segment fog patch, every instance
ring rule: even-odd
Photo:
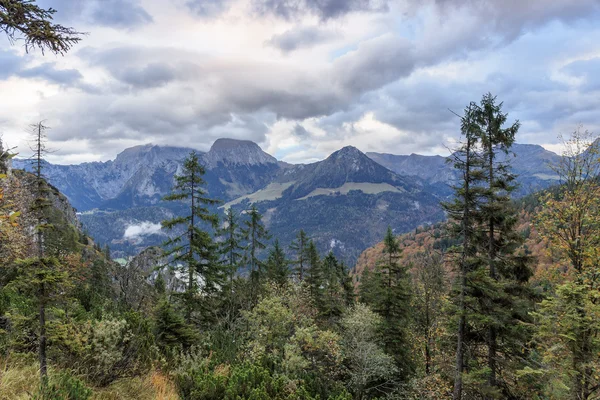
[[[161,224],[157,223],[153,223],[149,221],[145,221],[140,223],[136,224],[129,225],[125,230],[123,237],[123,239],[129,240],[133,240],[142,238],[142,237],[161,233]]]

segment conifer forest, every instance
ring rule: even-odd
[[[570,132],[559,135],[554,158],[527,160],[550,171],[524,176],[515,151],[533,126],[516,118],[522,107],[484,90],[459,110],[447,111],[454,140],[434,144],[449,149],[439,168],[451,176],[443,184],[421,183],[409,173],[392,172],[355,149],[344,149],[328,163],[294,166],[251,153],[241,173],[245,181],[213,175],[227,167],[223,160],[213,161],[202,151],[190,150],[163,176],[154,170],[146,175],[163,186],[154,204],[126,204],[159,219],[141,229],[152,230],[159,244],[99,239],[90,233],[84,215],[107,215],[122,206],[78,212],[71,203],[74,189],[93,200],[90,189],[76,187],[74,175],[65,174],[71,192],[63,193],[63,184],[55,184],[53,134],[62,132],[43,119],[30,121],[27,114],[19,115],[30,148],[11,147],[10,140],[0,139],[0,400],[22,399],[259,400],[385,400],[600,399],[600,141],[591,124],[570,124]],[[3,52],[16,49],[54,63],[74,52],[92,52],[93,34],[61,24],[60,7],[73,11],[62,1],[0,0],[0,58],[0,81],[3,76]],[[336,2],[263,2],[254,15],[264,17],[275,3],[280,13],[306,9],[317,20],[324,25],[334,18]],[[377,239],[358,254],[346,249],[321,229],[328,224],[355,237],[374,233]],[[404,213],[401,217],[368,224],[358,217],[363,206],[370,213],[395,211],[394,199],[409,198],[417,224]],[[349,1],[343,13],[364,12],[376,2]],[[324,200],[336,202],[315,225],[312,218]],[[209,16],[220,2],[192,2]],[[138,2],[110,1],[105,7],[130,6]],[[122,243],[136,245],[134,255],[124,253]],[[223,182],[243,182],[219,191]],[[241,155],[227,146],[228,158]],[[351,177],[352,171],[365,172],[360,179]],[[261,173],[249,163],[261,161]],[[94,181],[99,187],[110,184],[99,178]],[[287,206],[285,220],[278,213]],[[308,212],[300,206],[314,204]],[[57,3],[58,11],[45,5]]]

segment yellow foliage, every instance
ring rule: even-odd
[[[91,398],[95,400],[122,400],[126,399],[137,400],[179,400],[175,386],[165,375],[155,370],[144,376],[125,379],[115,382],[105,389],[97,390]]]

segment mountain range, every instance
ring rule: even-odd
[[[255,142],[230,139],[218,139],[207,153],[198,152],[205,169],[206,188],[211,197],[222,201],[213,211],[221,213],[230,206],[243,212],[252,202],[263,213],[265,222],[271,233],[285,245],[291,242],[299,229],[304,229],[323,252],[330,250],[349,263],[353,263],[362,251],[380,240],[388,225],[397,233],[407,232],[420,225],[434,223],[445,218],[438,202],[451,194],[450,186],[457,177],[452,165],[442,156],[403,155],[364,153],[350,146],[338,150],[324,160],[309,164],[292,165],[280,161],[263,151]],[[75,165],[45,164],[44,173],[50,183],[64,193],[76,209],[84,229],[98,241],[109,245],[115,256],[134,255],[150,245],[160,244],[166,237],[159,222],[185,211],[185,205],[180,203],[165,203],[161,199],[170,192],[176,174],[181,171],[182,160],[193,150],[188,148],[148,145],[127,148],[113,160],[105,162],[92,162]],[[557,161],[559,156],[536,145],[515,144],[509,157],[520,184],[519,194],[523,195],[551,185],[556,179],[549,165]],[[15,160],[14,168],[29,168],[25,160]]]

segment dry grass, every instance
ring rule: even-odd
[[[125,379],[115,382],[105,389],[97,390],[91,398],[95,400],[119,400],[123,399],[140,400],[179,400],[175,387],[171,381],[164,375],[158,371],[152,371],[147,376]]]
[[[30,365],[17,365],[8,367],[4,362],[0,362],[0,400],[24,400],[29,399],[39,386],[39,371],[38,366],[34,364]]]
[[[91,388],[95,391],[91,399],[98,400],[180,400],[175,387],[165,374],[155,370],[144,376],[120,380],[105,388]],[[37,364],[8,364],[0,360],[0,400],[28,400],[38,387],[39,383],[39,370]]]

